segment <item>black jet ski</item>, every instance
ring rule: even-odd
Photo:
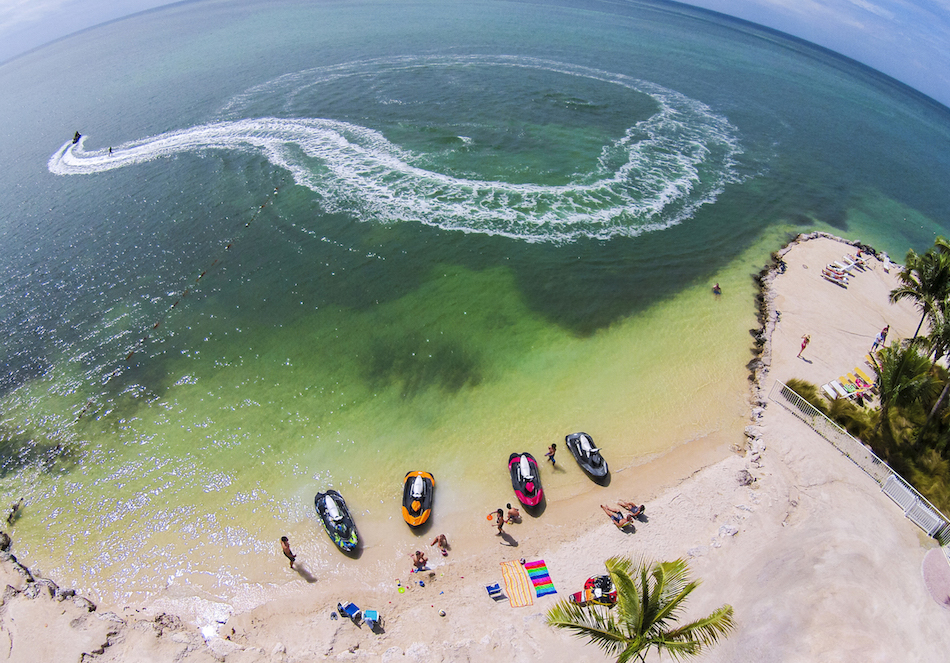
[[[76,131],[72,140],[72,144],[76,144],[80,140],[81,136],[80,132]]]
[[[526,506],[533,507],[539,504],[543,496],[538,470],[537,462],[530,453],[524,452],[520,454],[512,453],[509,458],[509,469],[513,488],[519,501]]]
[[[434,478],[430,473],[423,471],[412,471],[407,473],[404,479],[404,492],[402,504],[402,514],[407,523],[413,527],[417,527],[425,523],[431,514],[434,490]]]
[[[565,439],[568,447],[577,462],[590,476],[598,479],[606,476],[608,472],[608,465],[601,455],[599,449],[595,446],[591,437],[583,432],[567,435]]]
[[[325,492],[317,493],[315,497],[315,508],[323,523],[328,535],[337,547],[344,552],[353,552],[358,544],[358,534],[354,522],[345,502],[340,494],[332,489]]]

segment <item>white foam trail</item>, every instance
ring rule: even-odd
[[[225,150],[258,154],[292,174],[296,183],[318,192],[328,212],[356,212],[359,217],[383,223],[414,221],[447,229],[502,235],[529,241],[570,241],[585,237],[633,236],[671,226],[692,215],[696,208],[715,199],[727,182],[736,181],[734,159],[741,152],[735,128],[704,105],[674,91],[617,74],[537,59],[472,57],[466,58],[403,58],[354,63],[288,74],[251,90],[229,103],[224,112],[232,117],[257,101],[282,93],[291,99],[308,88],[345,76],[387,73],[422,66],[499,66],[537,69],[594,79],[651,95],[660,108],[653,116],[630,127],[622,138],[603,148],[597,172],[578,174],[572,184],[549,186],[458,178],[417,166],[424,158],[401,148],[373,129],[329,119],[254,118],[215,122],[129,142],[109,150],[85,151],[85,136],[76,144],[66,143],[49,159],[48,170],[59,175],[92,174],[148,162],[178,154]]]

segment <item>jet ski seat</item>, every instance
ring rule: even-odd
[[[417,500],[422,498],[424,489],[424,481],[422,477],[416,476],[414,480],[411,492],[412,497]]]
[[[522,455],[519,462],[519,472],[526,482],[534,479],[531,471],[531,467],[528,460],[526,456]]]
[[[334,500],[328,496],[325,498],[325,502],[328,516],[334,521],[339,521],[343,519],[343,515],[339,510]]]
[[[582,450],[589,455],[599,452],[599,449],[593,446],[592,446],[590,438],[586,435],[580,435],[580,446]]]

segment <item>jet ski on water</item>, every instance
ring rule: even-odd
[[[345,502],[340,494],[332,489],[325,492],[317,493],[315,497],[315,508],[323,523],[329,537],[340,550],[347,553],[353,552],[356,548],[358,543],[358,534],[354,522]]]
[[[583,432],[567,435],[565,439],[568,447],[578,464],[592,477],[596,479],[603,479],[608,474],[608,465],[593,442],[592,438]]]
[[[423,471],[412,471],[407,473],[404,479],[404,489],[402,505],[402,514],[406,522],[413,527],[417,527],[425,523],[431,514],[434,491],[434,478],[430,473]]]
[[[524,505],[530,507],[538,506],[542,498],[543,492],[540,481],[537,462],[530,453],[524,452],[520,454],[512,453],[509,458],[509,469],[514,491],[519,501]]]

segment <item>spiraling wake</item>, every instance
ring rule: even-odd
[[[133,141],[107,150],[85,151],[85,138],[64,144],[48,161],[49,172],[60,175],[92,174],[147,162],[181,153],[229,150],[258,154],[294,175],[295,182],[318,193],[327,212],[348,212],[366,220],[387,223],[413,221],[448,229],[507,236],[529,241],[570,241],[585,237],[605,239],[615,236],[634,236],[682,222],[703,204],[714,201],[727,183],[737,180],[733,160],[741,152],[735,128],[704,105],[674,91],[621,75],[559,63],[525,58],[406,58],[361,62],[289,74],[239,96],[225,110],[232,117],[257,96],[289,94],[345,76],[373,74],[378,76],[414,67],[497,66],[537,69],[619,85],[651,96],[660,110],[626,130],[624,136],[603,148],[596,172],[577,174],[571,184],[551,186],[458,178],[418,166],[425,156],[400,148],[373,129],[330,119],[293,119],[269,117],[215,122]]]

